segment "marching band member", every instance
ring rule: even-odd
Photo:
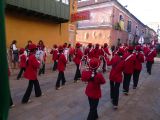
[[[150,50],[149,46],[146,44],[144,44],[143,49],[144,55],[147,56],[147,54]]]
[[[60,87],[60,83],[62,80],[62,86],[65,85],[66,80],[65,79],[64,72],[66,67],[67,61],[67,60],[64,54],[63,55],[63,50],[64,50],[62,46],[59,46],[58,51],[59,51],[58,60],[58,64],[57,68],[59,72],[56,84],[56,90],[58,90],[62,87]]]
[[[76,43],[76,45],[75,54],[74,52],[75,56],[73,60],[75,63],[77,67],[74,79],[74,82],[76,82],[81,78],[80,65],[83,54],[81,50],[80,51],[81,44],[80,43]]]
[[[95,46],[94,50],[92,50],[93,57],[98,58],[99,59],[102,53],[100,48],[99,50],[99,46],[98,42]]]
[[[149,50],[146,55],[146,59],[147,63],[146,62],[147,71],[149,74],[150,76],[151,74],[152,65],[154,62],[154,57],[158,56],[157,55],[156,48],[155,50],[154,46],[151,45],[151,46]]]
[[[117,52],[117,54],[115,54],[111,60],[110,62],[108,59],[107,64],[108,65],[112,65],[112,68],[109,76],[110,82],[110,95],[111,99],[114,109],[117,109],[118,108],[119,94],[119,88],[122,81],[122,73],[124,69],[124,59],[123,61],[122,57],[124,53],[124,49],[120,48],[119,48]]]
[[[142,64],[144,61],[144,55],[142,51],[142,49],[140,45],[137,45],[135,48],[136,51],[135,56],[136,54],[136,59],[134,68],[133,77],[133,89],[137,89],[136,88],[138,84],[139,78],[140,73],[142,69]]]
[[[22,102],[22,103],[26,103],[30,101],[29,99],[32,91],[33,85],[35,89],[35,95],[36,97],[40,97],[42,94],[41,90],[37,77],[37,71],[40,66],[40,62],[37,59],[35,55],[37,47],[35,44],[31,44],[30,46],[29,44],[29,49],[30,53],[28,58],[27,63],[26,69],[24,73],[24,77],[29,80],[28,86],[26,91],[23,97]]]
[[[71,44],[68,45],[69,53],[69,62],[71,62],[74,54],[74,49],[71,45]]]
[[[27,57],[24,52],[26,50],[23,48],[21,48],[19,52],[20,56],[19,54],[19,60],[20,64],[19,62],[20,70],[18,74],[17,79],[18,81],[21,77],[21,76],[25,70],[26,68],[26,63]]]
[[[105,83],[105,80],[102,74],[97,72],[97,70],[100,64],[100,60],[95,58],[92,58],[89,63],[89,71],[86,71],[86,70],[82,72],[82,81],[87,82],[88,82],[86,89],[86,91],[85,92],[88,97],[90,108],[90,109],[87,120],[94,120],[98,119],[97,107],[98,107],[99,100],[101,97],[101,91],[100,86]]]
[[[123,58],[125,63],[124,72],[123,71],[124,75],[123,86],[123,91],[125,95],[128,95],[130,83],[131,77],[134,71],[135,61],[136,63],[136,58],[135,54],[133,54],[134,47],[133,46],[129,46],[128,48],[128,52],[124,54]]]
[[[103,68],[102,66],[103,72],[106,72],[106,60],[109,58],[107,57],[111,55],[108,48],[108,44],[106,43],[105,42],[103,48],[101,48],[102,52],[103,57],[104,55],[103,62]]]
[[[93,54],[92,49],[93,51],[93,47],[92,43],[89,43],[87,48],[85,49],[84,54],[85,56],[86,54],[89,58],[89,59],[93,58]]]
[[[52,59],[54,63],[53,65],[53,69],[51,70],[56,71],[57,70],[58,58],[58,49],[56,43],[54,46],[53,44],[53,48],[50,53],[51,55],[52,53]]]

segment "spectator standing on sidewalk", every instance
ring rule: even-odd
[[[40,74],[45,74],[45,69],[46,55],[45,46],[42,40],[40,40],[37,46],[37,53],[35,54],[39,57],[41,64],[40,66],[39,73],[37,74],[42,75]]]
[[[18,54],[18,50],[17,45],[16,47],[17,41],[15,40],[13,40],[11,45],[10,48],[12,60],[13,66],[14,64],[13,68],[16,69],[14,68],[18,67],[18,58],[19,60]]]

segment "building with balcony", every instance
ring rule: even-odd
[[[112,45],[117,45],[119,40],[120,43],[130,43],[137,42],[142,34],[144,38],[147,38],[148,36],[149,27],[145,25],[139,20],[123,6],[116,0],[79,0],[78,3],[78,12],[86,11],[90,11],[90,16],[88,20],[79,21],[77,24],[77,28],[78,28],[76,37],[77,39],[76,40],[84,44],[93,43],[97,43],[102,44],[106,42],[107,43],[111,46]]]
[[[65,42],[70,43],[74,42],[75,38],[75,29],[73,29],[73,27],[75,23],[71,23],[70,20],[70,15],[77,10],[76,0],[6,0],[6,25],[7,43],[7,47],[9,47],[11,43],[12,40],[17,40],[17,46],[20,47],[24,47],[27,43],[28,40],[32,40],[34,43],[38,43],[39,40],[43,40],[46,47],[50,48],[55,44],[62,44]],[[72,26],[72,30],[70,30],[70,26]]]

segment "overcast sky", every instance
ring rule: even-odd
[[[118,0],[121,4],[125,6],[126,5],[128,5],[127,9],[133,14],[141,21],[145,24],[148,25],[149,25],[154,22],[155,22],[159,22],[160,25],[160,1],[160,0]],[[157,24],[158,27],[158,23]]]

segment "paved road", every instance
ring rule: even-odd
[[[34,91],[31,97],[32,102],[27,104],[21,104],[21,100],[26,89],[28,82],[24,78],[18,81],[14,79],[16,78],[15,73],[18,71],[14,71],[10,79],[11,88],[13,100],[16,106],[10,110],[9,120],[86,120],[89,109],[87,98],[84,93],[84,91],[86,84],[81,82],[77,83],[73,83],[73,79],[76,67],[72,64],[67,66],[67,69],[65,73],[67,82],[66,86],[60,90],[56,91],[54,87],[57,77],[58,72],[53,72],[52,73],[50,69],[46,70],[47,74],[43,75],[39,77],[41,88],[44,94],[44,96],[37,98],[34,97]],[[136,91],[132,89],[132,83],[131,86],[130,96],[124,96],[122,93],[122,87],[121,89],[119,107],[118,111],[113,110],[112,106],[110,102],[109,91],[109,87],[108,72],[104,74],[105,78],[106,78],[107,82],[102,88],[103,92],[103,96],[101,100],[98,108],[99,116],[100,116],[99,120],[160,120],[160,66],[160,62],[157,61],[153,67],[153,74],[149,76],[146,72],[145,67],[141,74],[139,86]]]

